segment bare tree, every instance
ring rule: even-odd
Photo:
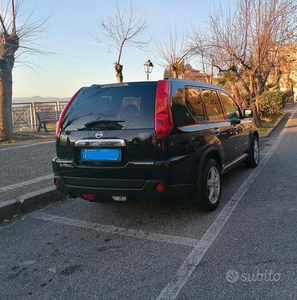
[[[217,60],[218,56],[215,53],[214,48],[207,42],[209,37],[208,36],[207,32],[202,32],[201,30],[195,29],[193,26],[192,32],[193,30],[193,35],[189,37],[190,49],[191,54],[196,57],[197,63],[197,64],[202,71],[203,73],[207,75],[207,82],[211,84],[213,83],[214,77],[214,70]]]
[[[185,71],[185,67],[187,64],[186,60],[191,56],[191,50],[188,45],[184,32],[180,33],[179,34],[176,23],[174,27],[170,25],[168,27],[170,32],[166,36],[162,36],[161,40],[157,41],[155,48],[156,57],[155,59],[158,64],[163,67],[166,68],[168,73],[173,75],[174,78],[178,78]]]
[[[259,110],[261,95],[267,87],[267,80],[276,63],[280,58],[279,52],[285,44],[295,42],[296,40],[296,0],[236,0],[234,6],[225,8],[221,5],[210,15],[209,30],[209,38],[203,45],[203,50],[207,49],[207,55],[215,59],[214,65],[221,71],[229,71],[233,72],[241,83],[250,101],[251,106],[254,111],[255,119],[257,127],[261,125]],[[199,52],[199,47],[196,47],[196,52]],[[235,11],[232,7],[236,7]]]
[[[123,82],[123,66],[121,62],[124,46],[132,46],[138,48],[142,48],[146,46],[150,41],[143,41],[136,39],[148,26],[147,18],[145,16],[141,16],[137,17],[134,12],[132,2],[131,2],[129,7],[122,10],[118,3],[117,3],[115,15],[106,19],[108,20],[100,19],[100,26],[103,32],[104,36],[110,40],[107,43],[110,47],[115,48],[118,52],[118,57],[114,67],[115,67],[117,82]],[[103,42],[100,39],[96,38],[99,42]]]
[[[37,21],[30,23],[31,14],[22,25],[18,27],[17,24],[21,0],[8,0],[6,5],[2,2],[0,13],[0,140],[3,141],[10,140],[13,136],[12,113],[12,72],[16,58],[16,52],[20,49],[20,54],[41,53],[43,52],[29,46],[33,37],[36,37],[43,30],[43,26],[46,20],[44,21]]]

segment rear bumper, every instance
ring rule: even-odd
[[[114,170],[109,174],[108,178],[101,175],[100,178],[92,176],[80,176],[81,169],[75,167],[71,161],[62,161],[56,158],[52,159],[52,165],[56,187],[62,192],[73,197],[80,197],[84,194],[93,194],[97,200],[112,199],[113,196],[124,196],[132,200],[157,200],[167,198],[179,198],[191,194],[195,191],[197,179],[193,174],[197,175],[197,170],[193,165],[191,156],[185,156],[163,161],[158,161],[150,165],[149,175],[145,178],[138,178],[140,166],[130,166],[127,173],[127,177],[123,177],[117,178],[118,173],[122,170]],[[156,184],[162,184],[164,188],[162,192],[158,192],[156,188]],[[88,175],[87,169],[83,168],[83,174]],[[107,174],[105,169],[101,170],[103,175]],[[142,169],[147,168],[143,163]]]
[[[168,198],[176,198],[185,196],[190,194],[195,191],[196,185],[189,184],[175,185],[168,185],[164,182],[158,181],[146,180],[142,188],[119,188],[111,187],[107,188],[90,186],[68,185],[64,182],[63,177],[55,175],[54,178],[56,183],[58,183],[57,189],[66,194],[72,197],[80,197],[84,194],[90,194],[95,195],[95,200],[112,200],[114,196],[124,196],[131,200],[139,200],[143,201],[150,200],[160,200]],[[156,185],[161,183],[164,187],[164,191],[159,193],[156,189]],[[131,181],[131,185],[133,184]]]

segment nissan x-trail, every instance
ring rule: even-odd
[[[178,197],[196,202],[201,210],[213,211],[218,205],[221,193],[221,175],[239,163],[244,163],[248,167],[256,167],[259,162],[259,140],[258,133],[253,124],[251,110],[242,110],[228,92],[222,88],[204,83],[174,79],[165,79],[152,82],[136,82],[96,85],[81,88],[68,102],[61,115],[56,130],[56,156],[52,161],[55,185],[61,191],[73,197],[81,197],[90,201],[113,201],[158,200]]]

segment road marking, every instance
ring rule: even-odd
[[[0,149],[0,151],[5,151],[12,150],[16,149],[29,147],[33,146],[46,144],[50,143],[54,143],[56,141],[48,141],[44,142],[38,143],[23,145],[13,147],[9,147]]]
[[[36,214],[31,217],[42,220],[47,221],[68,225],[81,228],[90,229],[101,232],[112,234],[114,234],[131,237],[154,241],[180,245],[184,246],[193,247],[198,243],[197,239],[188,238],[170,235],[161,234],[143,231],[108,225],[98,224],[99,223],[85,221],[54,215],[39,213],[41,214]]]
[[[223,209],[195,247],[180,267],[175,275],[155,300],[166,300],[164,299],[172,300],[176,299],[193,272],[198,266],[200,262],[230,217],[232,213],[246,192],[247,190],[269,160],[283,138],[284,134],[288,131],[290,127],[291,119],[289,119],[284,129],[280,134],[279,138],[275,142],[257,168],[253,170],[253,171],[244,183],[240,187]],[[294,114],[297,110],[296,108],[292,114]]]
[[[47,180],[53,178],[53,174],[48,174],[50,175],[47,175],[40,177],[25,181],[17,183],[12,185],[1,187],[0,188],[0,192],[4,192],[15,189],[28,185],[38,183],[42,181]]]

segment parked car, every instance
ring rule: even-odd
[[[182,197],[189,201],[197,202],[200,209],[212,211],[219,205],[221,191],[221,175],[240,163],[244,163],[248,167],[256,167],[259,162],[259,138],[258,133],[252,122],[252,111],[248,109],[241,110],[230,94],[220,87],[203,83],[169,78],[157,81],[135,82],[95,85],[81,88],[70,100],[61,115],[56,132],[56,156],[52,161],[55,185],[61,191],[73,197],[79,197],[91,201],[125,201]]]

